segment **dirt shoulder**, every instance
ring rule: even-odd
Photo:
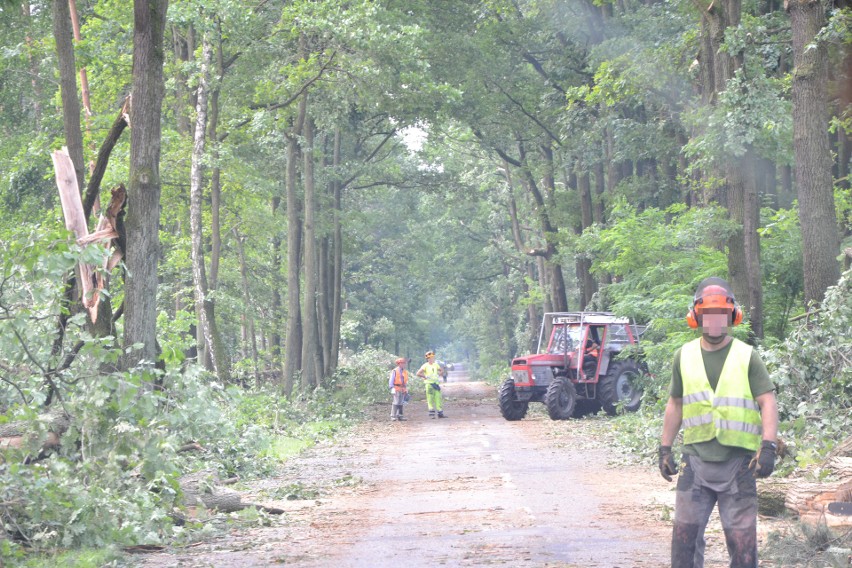
[[[271,525],[220,536],[188,548],[150,555],[140,560],[142,567],[237,567],[286,565],[310,567],[452,566],[649,567],[667,567],[674,498],[673,485],[662,480],[653,465],[625,464],[607,442],[608,420],[600,417],[553,422],[538,404],[522,422],[507,422],[500,416],[493,388],[455,373],[444,387],[446,419],[429,419],[422,399],[405,406],[407,422],[389,422],[389,404],[372,408],[370,418],[341,440],[313,448],[285,464],[280,476],[253,483],[246,500],[285,509],[286,514],[274,518]],[[708,528],[707,568],[727,565],[724,541],[717,521]]]

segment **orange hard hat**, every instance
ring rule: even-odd
[[[704,280],[700,283],[693,299],[693,305],[687,315],[686,321],[691,328],[700,328],[700,315],[708,309],[719,308],[731,311],[732,325],[739,325],[743,319],[743,313],[737,303],[730,285],[722,278],[712,277]]]
[[[722,286],[716,284],[707,286],[700,291],[699,295],[696,296],[694,305],[697,313],[701,313],[707,309],[714,308],[733,309],[735,305],[734,295]]]

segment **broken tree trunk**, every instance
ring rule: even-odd
[[[61,204],[65,218],[66,228],[74,233],[77,240],[88,236],[88,228],[86,223],[75,170],[67,149],[64,147],[51,154],[53,161],[57,186],[59,191]],[[99,299],[99,295],[94,278],[94,268],[90,265],[80,263],[78,267],[79,275],[78,281],[81,286],[81,299],[93,322],[97,320],[97,303]]]
[[[52,153],[56,179],[65,220],[66,228],[74,233],[77,243],[82,246],[100,241],[109,241],[114,251],[103,267],[108,271],[118,264],[124,251],[117,245],[119,239],[118,220],[126,199],[126,190],[122,184],[113,189],[111,199],[105,213],[101,215],[96,231],[90,235],[74,169],[66,147]],[[97,322],[100,293],[105,287],[104,274],[91,265],[83,263],[78,265],[81,300],[93,323]]]

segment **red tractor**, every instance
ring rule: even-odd
[[[516,357],[512,362],[511,375],[499,388],[499,407],[505,419],[512,421],[524,418],[530,402],[544,402],[552,420],[561,420],[581,415],[580,408],[596,403],[612,416],[620,409],[632,412],[640,408],[642,392],[639,385],[644,365],[638,361],[636,351],[629,348],[638,346],[638,338],[642,330],[627,319],[607,312],[545,313],[540,332],[538,354]],[[541,352],[541,345],[547,328],[550,332],[546,351]]]

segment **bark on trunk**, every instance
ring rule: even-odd
[[[248,278],[248,271],[244,244],[245,236],[239,234],[235,227],[234,232],[239,260],[242,292],[243,298],[243,308],[241,312],[243,358],[251,358],[255,382],[259,383],[260,379],[259,370],[259,359],[254,319]],[[250,349],[250,353],[246,353],[247,345]]]
[[[333,282],[332,321],[332,337],[330,367],[330,375],[337,368],[340,346],[340,328],[342,312],[342,186],[340,179],[335,179],[333,195],[334,212],[333,223],[333,265],[332,278]],[[335,132],[333,156],[333,166],[335,173],[341,163],[341,151],[342,135],[339,128]]]
[[[77,89],[75,56],[72,39],[71,17],[68,0],[52,0],[53,30],[58,59],[60,80],[60,89],[63,111],[63,121],[66,143],[76,176],[78,192],[84,188],[84,164],[80,106]]]
[[[292,131],[288,138],[287,172],[286,176],[287,192],[287,225],[288,229],[287,248],[288,252],[287,273],[287,294],[288,298],[287,327],[284,360],[284,391],[287,396],[291,395],[297,371],[302,368],[302,334],[300,282],[302,245],[301,206],[297,184],[297,163],[299,152],[296,137],[302,130],[306,111],[306,101],[303,97],[300,101],[297,114]]]
[[[581,234],[584,230],[592,225],[592,201],[590,180],[588,171],[580,165],[583,171],[577,173],[577,190],[580,198],[581,206],[581,225],[578,234]],[[580,295],[581,309],[585,309],[590,304],[593,295],[597,290],[597,284],[592,276],[590,272],[591,263],[589,259],[577,257],[576,266],[578,281],[581,293]]]
[[[508,162],[503,161],[503,167],[504,175],[506,180],[508,197],[507,202],[515,247],[519,254],[525,254],[528,248],[522,234],[518,217],[517,205],[514,194],[514,186]],[[524,348],[533,353],[536,348],[537,338],[536,334],[540,326],[535,305],[528,301],[527,312],[527,323],[529,331],[529,341]],[[523,260],[523,266],[526,277],[522,286],[522,292],[525,296],[529,296],[529,283],[534,282],[536,277],[533,262],[529,260]]]
[[[200,336],[204,342],[199,341],[199,348],[209,354],[205,361],[205,367],[209,361],[208,369],[218,375],[219,373],[216,345],[213,337],[211,315],[208,308],[207,287],[204,258],[202,221],[203,193],[202,164],[205,155],[208,88],[208,71],[211,58],[211,48],[209,42],[203,39],[201,69],[197,91],[196,120],[194,134],[194,144],[191,162],[190,195],[190,217],[191,255],[193,275],[193,285]]]
[[[828,287],[836,284],[839,278],[839,267],[836,259],[839,249],[839,236],[836,222],[831,169],[832,165],[827,131],[828,127],[827,89],[828,79],[828,53],[824,42],[814,42],[815,37],[825,24],[824,4],[816,0],[786,0],[785,7],[791,18],[794,63],[792,95],[795,171],[803,249],[804,287],[805,304],[821,302]]]
[[[269,335],[269,344],[268,349],[276,366],[283,369],[281,356],[282,352],[282,343],[280,330],[284,327],[284,316],[282,312],[282,306],[281,291],[279,286],[272,286],[271,312],[272,328]],[[272,252],[272,273],[276,279],[281,279],[282,249],[282,240],[277,230],[271,238]],[[271,200],[270,205],[273,219],[277,218],[281,200],[277,194]]]
[[[25,38],[25,42],[27,46],[27,56],[31,78],[30,82],[33,94],[32,104],[33,112],[33,130],[37,129],[41,123],[41,116],[42,112],[41,108],[42,92],[39,79],[41,75],[40,71],[39,60],[35,56],[34,41],[32,36],[28,30]],[[32,18],[31,2],[25,0],[21,3],[22,7],[22,12],[26,21]],[[27,30],[32,29],[27,24]]]
[[[127,237],[126,261],[128,272],[125,291],[124,334],[124,347],[141,344],[143,348],[127,353],[123,362],[126,369],[132,367],[142,361],[155,362],[158,356],[156,344],[157,290],[157,270],[159,257],[160,181],[159,165],[161,145],[161,117],[163,93],[163,39],[168,0],[134,0],[134,34],[131,124],[130,177],[126,223]]]
[[[752,333],[754,337],[762,339],[764,335],[762,282],[761,277],[759,229],[760,205],[758,187],[759,160],[753,149],[749,148],[745,161],[743,228],[749,296],[747,297],[749,318]]]
[[[305,145],[302,152],[304,159],[303,175],[304,187],[304,251],[305,269],[302,317],[303,325],[301,384],[304,389],[312,390],[321,384],[322,363],[319,343],[318,314],[318,259],[316,222],[317,224],[317,200],[315,194],[314,165],[314,124],[311,118],[307,117],[304,124],[303,137]]]

